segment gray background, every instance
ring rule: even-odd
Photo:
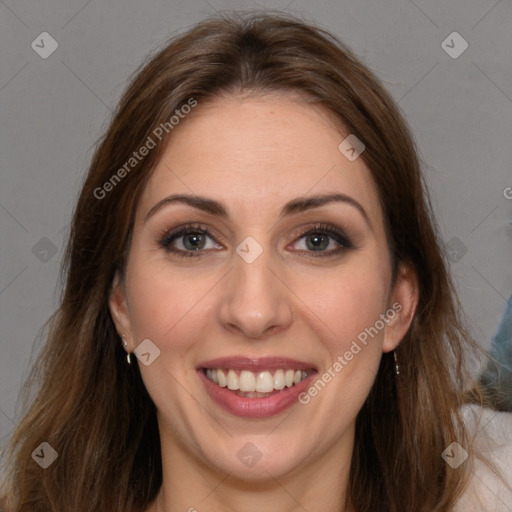
[[[444,241],[453,250],[451,267],[466,311],[477,338],[486,347],[496,330],[512,288],[511,224],[512,200],[504,197],[512,182],[512,0],[340,0],[240,2],[208,0],[145,1],[55,0],[0,0],[0,177],[0,318],[2,335],[0,341],[0,445],[19,419],[16,401],[21,384],[41,344],[37,332],[57,306],[59,288],[58,273],[71,212],[95,144],[130,75],[154,47],[219,9],[270,8],[284,10],[320,25],[343,39],[380,77],[404,111],[417,141]],[[443,50],[442,42],[456,30],[470,46],[456,59]],[[40,33],[47,32],[59,43],[56,51],[44,60],[31,46],[32,41],[42,46]],[[447,39],[452,52],[462,49],[458,40]]]

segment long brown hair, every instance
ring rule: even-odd
[[[470,468],[469,462],[456,470],[447,467],[440,454],[454,439],[471,451],[460,413],[467,377],[464,364],[464,351],[473,343],[466,331],[435,226],[414,143],[401,113],[372,72],[342,43],[322,30],[285,15],[222,15],[202,22],[161,49],[134,77],[95,153],[74,213],[63,270],[66,282],[61,305],[51,319],[46,343],[25,386],[38,386],[36,395],[25,399],[25,413],[9,443],[9,470],[5,479],[4,506],[9,512],[143,511],[155,497],[162,483],[160,446],[155,407],[144,386],[136,363],[128,366],[108,309],[108,296],[116,269],[123,269],[137,201],[172,131],[170,120],[182,106],[196,100],[198,106],[216,96],[244,92],[299,92],[313,105],[325,107],[349,133],[355,134],[367,147],[361,156],[370,170],[379,193],[395,265],[408,262],[417,274],[419,283],[419,303],[412,325],[396,352],[401,374],[395,376],[392,356],[384,353],[375,383],[358,417],[349,484],[350,499],[357,512],[440,511],[450,510],[464,487]],[[48,442],[58,453],[58,460],[46,469],[41,469],[30,456],[42,442]],[[126,166],[134,152],[147,143],[149,136],[157,145],[144,157]],[[161,139],[155,136],[155,127],[165,126]]]

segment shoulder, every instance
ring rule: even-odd
[[[494,467],[499,475],[476,457],[472,460],[473,466],[468,487],[455,508],[453,512],[510,512],[512,501],[512,412],[499,412],[473,405],[467,405],[462,410],[468,429],[470,439],[474,439],[474,448],[480,452]],[[472,449],[468,449],[470,457]]]

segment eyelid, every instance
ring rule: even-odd
[[[321,233],[325,234],[337,244],[338,248],[326,251],[298,250],[294,250],[295,252],[304,253],[311,257],[326,257],[338,255],[342,252],[356,248],[351,239],[344,230],[332,224],[326,223],[318,222],[311,224],[303,225],[294,230],[292,235],[293,239],[287,246],[295,244],[308,235],[316,233]],[[223,245],[218,239],[224,239],[215,230],[204,224],[196,222],[188,222],[174,228],[163,230],[158,238],[158,245],[167,252],[183,257],[200,257],[213,249],[186,250],[174,248],[172,244],[174,240],[191,233],[196,232],[200,232],[205,236],[213,240],[216,244]]]
[[[171,229],[167,228],[162,230],[157,238],[158,245],[166,251],[170,253],[178,254],[182,255],[188,253],[197,256],[205,252],[205,250],[191,251],[185,251],[173,248],[172,243],[173,239],[179,238],[189,233],[194,231],[203,233],[206,236],[210,238],[217,244],[223,245],[224,244],[217,239],[223,239],[223,237],[216,233],[218,232],[205,224],[194,222],[187,222]]]
[[[321,233],[326,234],[340,246],[340,249],[338,249],[327,251],[318,251],[318,255],[323,253],[324,255],[335,254],[343,250],[355,249],[356,247],[351,238],[344,230],[332,224],[319,222],[321,223],[315,223],[309,227],[302,227],[295,230],[292,244],[296,243],[303,238],[314,233]],[[312,254],[317,251],[300,251],[303,252],[307,252]]]

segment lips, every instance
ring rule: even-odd
[[[313,374],[317,373],[317,369],[311,364],[287,358],[261,358],[234,357],[230,358],[220,358],[201,363],[197,368],[198,375],[202,380],[211,399],[225,410],[237,416],[260,418],[268,417],[278,414],[294,404],[297,400],[299,394],[307,388]]]

